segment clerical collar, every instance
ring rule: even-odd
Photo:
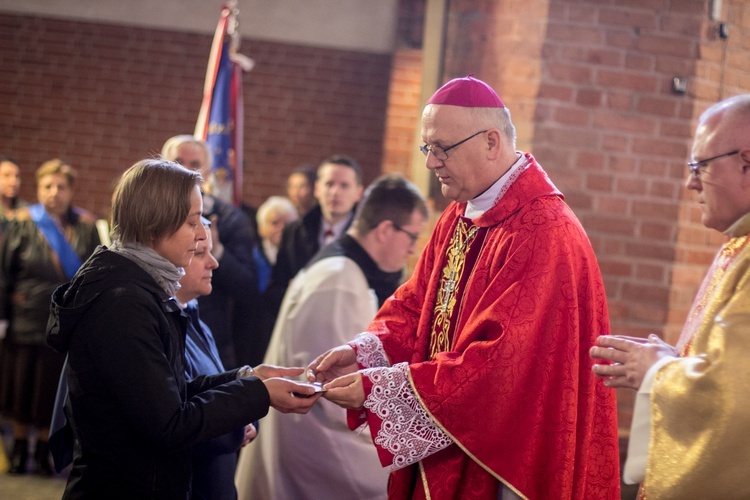
[[[518,176],[526,167],[528,163],[528,159],[523,152],[518,151],[519,157],[503,176],[500,178],[484,192],[475,198],[468,201],[465,211],[465,218],[474,219],[480,216],[495,205],[499,201]]]

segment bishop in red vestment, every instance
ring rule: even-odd
[[[368,423],[382,464],[392,469],[388,498],[503,498],[598,499],[619,498],[619,468],[615,397],[612,390],[596,383],[588,353],[598,334],[610,332],[605,293],[598,265],[585,232],[559,192],[531,155],[515,151],[512,124],[497,94],[483,82],[470,77],[450,81],[431,98],[422,119],[428,168],[435,170],[445,195],[455,200],[442,214],[410,280],[386,301],[367,331],[357,336],[353,342],[325,353],[310,365],[311,373],[328,384],[326,398],[348,408],[351,429]],[[453,145],[470,131],[468,127],[485,129]]]

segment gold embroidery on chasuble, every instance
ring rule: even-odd
[[[474,265],[482,242],[472,245],[480,231],[480,227],[472,225],[470,219],[460,218],[447,249],[445,264],[442,270],[440,285],[437,292],[437,298],[433,312],[433,319],[430,343],[430,359],[434,358],[437,353],[448,351],[451,347],[453,333],[459,307],[457,297],[462,294],[461,287],[465,287]],[[473,258],[467,258],[471,252]],[[486,234],[486,228],[481,234]],[[469,266],[467,270],[467,262],[469,262]]]
[[[714,260],[697,294],[676,347],[684,355],[692,355],[692,340],[698,331],[702,331],[709,327],[714,321],[718,306],[723,305],[729,297],[717,297],[718,287],[722,284],[729,269],[736,261],[736,256],[746,248],[750,242],[750,235],[745,235],[740,237],[732,238],[723,245]]]

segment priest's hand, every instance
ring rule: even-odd
[[[329,350],[318,357],[307,366],[307,377],[312,382],[318,382],[327,383],[339,377],[357,372],[358,368],[355,351],[351,346],[345,344]]]
[[[667,356],[678,356],[677,349],[661,340],[658,336],[651,334],[647,339],[632,337],[612,335],[602,335],[597,338],[597,346],[590,348],[590,356],[597,362],[592,368],[595,375],[604,379],[604,383],[607,387],[618,388],[627,388],[638,390],[647,371],[660,359]]]
[[[337,378],[324,386],[326,392],[322,396],[345,409],[358,409],[363,408],[365,397],[362,380],[362,375],[359,371],[351,374],[345,375]]]
[[[272,407],[283,413],[298,413],[303,414],[307,413],[320,397],[321,393],[316,393],[314,388],[311,384],[295,382],[291,380],[283,378],[274,377],[263,380],[270,397]]]

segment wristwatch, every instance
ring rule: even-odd
[[[255,376],[253,367],[249,366],[250,365],[245,365],[238,370],[237,372],[236,379],[251,377]]]

